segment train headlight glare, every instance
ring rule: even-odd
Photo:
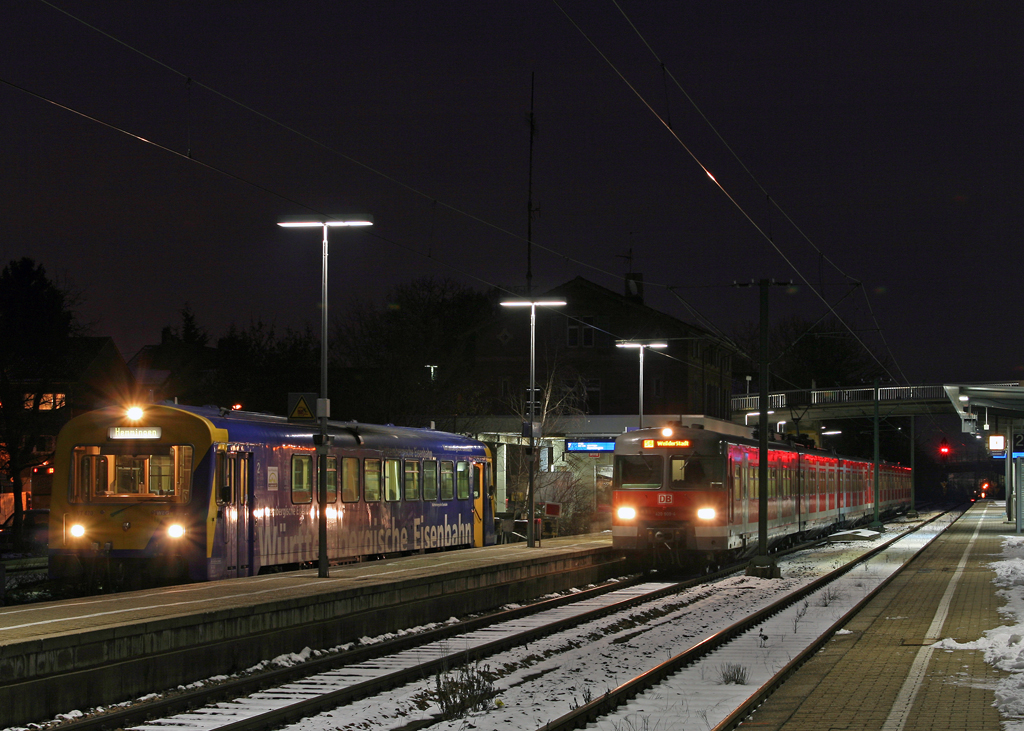
[[[142,418],[143,412],[142,408],[137,406],[129,407],[126,415],[129,420],[136,421]]]
[[[673,431],[671,427],[664,427],[661,432],[662,436],[667,438],[672,436],[673,435]]]
[[[697,511],[697,515],[699,519],[706,520],[711,520],[715,518],[716,512],[714,508],[702,508]]]
[[[168,527],[167,532],[170,537],[175,539],[180,538],[184,535],[185,531],[183,526],[179,524],[173,524]]]
[[[636,516],[636,510],[632,507],[620,507],[617,512],[618,518],[622,520],[633,520]]]
[[[84,536],[85,532],[85,527],[80,524],[73,524],[70,528],[70,532],[72,536],[76,538],[80,538]]]

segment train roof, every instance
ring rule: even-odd
[[[444,448],[450,450],[463,450],[478,446],[482,449],[484,445],[477,440],[467,436],[426,428],[374,424],[352,421],[327,421],[327,431],[334,439],[334,443],[349,446],[364,446],[368,448],[383,449],[400,444],[404,448]],[[296,436],[319,434],[319,425],[317,421],[302,422],[290,421],[287,417],[263,413],[239,411],[222,408],[169,405],[175,408],[202,416],[219,428],[227,429],[230,433],[237,432],[238,425],[246,425],[269,434]]]
[[[311,420],[305,423],[289,421],[286,417],[263,413],[239,411],[210,406],[199,407],[170,403],[160,403],[144,407],[165,409],[167,413],[176,411],[187,414],[217,430],[223,430],[217,441],[223,441],[225,432],[230,442],[267,443],[312,443],[314,435],[319,433],[319,424]],[[465,436],[431,429],[328,420],[327,431],[336,446],[365,448],[385,451],[391,448],[404,451],[420,449],[462,453],[480,456],[485,455],[486,447],[481,441]],[[109,407],[80,416],[74,422],[84,418],[94,422],[120,421],[125,411],[118,407]]]

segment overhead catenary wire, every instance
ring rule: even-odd
[[[666,66],[664,62],[622,8],[617,0],[612,0],[612,2],[655,59],[664,74],[668,76],[726,149],[765,196],[770,208],[775,207],[793,228],[819,255],[819,261],[825,261],[843,276],[851,280],[853,285],[861,285],[860,281],[849,275],[835,262],[825,254],[770,194],[767,190],[722,135],[700,107]],[[866,289],[862,289],[869,310],[883,341],[883,346],[905,382],[909,382],[899,365],[895,356],[884,337],[884,333],[879,325],[871,307],[869,298]],[[857,338],[860,343],[865,349],[888,374],[889,371],[866,345]],[[819,294],[822,300],[837,317],[832,306]],[[853,329],[844,321],[840,318],[841,322],[854,334]],[[774,245],[770,231],[766,237]],[[672,131],[670,121],[666,126]],[[769,227],[770,225],[770,209],[769,211]],[[819,282],[821,278],[819,273]]]
[[[42,3],[124,47],[184,79],[189,91],[188,103],[191,104],[191,86],[195,85],[257,116],[262,119],[303,139],[367,171],[401,187],[416,195],[430,200],[433,205],[439,205],[448,209],[457,214],[479,223],[516,239],[525,240],[517,234],[471,213],[436,198],[408,184],[381,170],[367,164],[337,149],[323,143],[311,136],[285,124],[262,112],[178,70],[103,30],[89,23],[46,0],[38,0]],[[673,136],[700,166],[708,177],[763,237],[765,234],[753,219],[719,182],[707,167],[702,164],[674,132]],[[622,276],[590,263],[565,254],[545,245],[533,241],[534,245],[550,254],[579,266],[615,279],[623,279]],[[204,166],[278,197],[301,206],[310,210],[314,209],[285,195],[231,173],[225,169],[196,161]],[[777,252],[808,286],[826,305],[830,306],[827,300],[819,293],[780,249],[773,244]],[[671,132],[671,121],[662,118],[640,94],[630,85],[634,92],[644,103],[652,114]],[[189,137],[185,157],[193,160],[191,153],[191,129],[188,133]],[[139,140],[152,144],[156,144],[128,131],[121,130]],[[840,315],[833,310],[833,314],[853,333],[853,331]],[[665,71],[678,88],[682,88],[666,67]],[[648,281],[648,286],[659,287],[668,287],[666,285]],[[604,54],[595,46],[605,62],[614,67]],[[181,155],[168,147],[157,145],[166,151]],[[870,354],[870,349],[854,334],[854,336]],[[630,84],[616,68],[616,72],[625,83]],[[383,239],[377,232],[370,234],[376,238]],[[556,1],[555,6],[568,16]],[[448,266],[456,272],[459,268]],[[582,32],[570,17],[570,21]],[[111,125],[101,122],[112,129]],[[681,301],[677,293],[672,292]],[[783,210],[783,215],[790,220]],[[705,322],[711,323],[707,319],[703,318]],[[434,261],[440,261],[429,256]],[[417,250],[407,247],[411,251]],[[63,108],[74,111],[68,107]],[[473,278],[479,280],[478,276]]]

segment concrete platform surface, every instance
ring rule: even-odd
[[[982,650],[948,650],[931,647],[934,643],[948,637],[962,643],[979,640],[986,631],[1006,624],[997,610],[1003,605],[989,564],[1000,558],[1004,535],[1012,534],[1013,526],[1005,522],[1005,508],[992,502],[977,503],[938,538],[844,627],[852,633],[836,636],[758,708],[739,729],[802,731],[917,731],[972,730],[999,731],[1001,719],[995,706],[994,682],[1005,675],[985,662]]]

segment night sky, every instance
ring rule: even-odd
[[[772,291],[772,313],[819,319],[830,303],[878,358],[894,357],[893,378],[910,383],[1023,379],[1019,267],[1024,216],[1024,5],[1017,3],[894,2],[869,3],[588,0],[356,0],[345,2],[7,0],[0,17],[0,263],[28,255],[83,296],[79,314],[96,335],[112,335],[127,359],[179,319],[186,301],[213,338],[258,318],[283,328],[319,324],[320,232],[276,227],[279,216],[358,209],[375,216],[372,230],[331,232],[330,307],[337,313],[353,298],[382,302],[393,285],[427,275],[452,278],[479,288],[525,286],[531,74],[537,131],[533,153],[533,283],[539,292],[580,275],[619,292],[629,269],[644,274],[648,304],[694,322],[690,306],[726,333],[758,317],[757,291],[729,285],[768,277],[797,284]]]

